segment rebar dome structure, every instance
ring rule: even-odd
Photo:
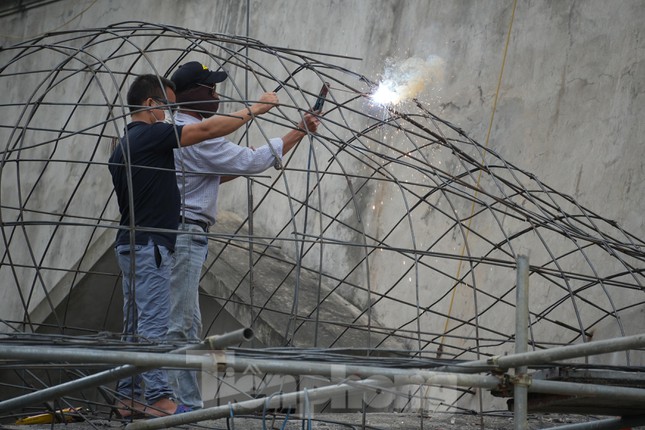
[[[2,49],[0,70],[1,108],[0,223],[2,237],[0,337],[6,345],[79,346],[132,351],[138,347],[118,340],[120,278],[110,250],[119,223],[107,165],[112,142],[121,135],[129,117],[124,95],[134,75],[151,72],[166,77],[181,63],[197,59],[212,69],[224,68],[231,76],[221,87],[223,112],[232,111],[265,91],[277,90],[282,104],[234,135],[239,144],[257,145],[295,125],[311,107],[323,82],[330,84],[320,128],[285,159],[280,169],[239,180],[222,193],[218,223],[209,234],[210,252],[202,277],[202,299],[217,304],[218,311],[205,316],[206,335],[220,332],[225,316],[255,330],[262,350],[291,357],[292,352],[330,360],[334,352],[350,352],[350,356],[394,356],[423,367],[484,359],[514,350],[517,256],[529,255],[529,349],[536,351],[592,341],[599,328],[611,327],[619,338],[631,334],[624,321],[645,306],[645,241],[602,215],[602,208],[588,209],[546,184],[524,167],[516,166],[435,113],[433,102],[418,95],[395,105],[377,105],[370,96],[378,86],[379,75],[366,76],[334,63],[352,63],[347,57],[267,45],[253,39],[129,21],[102,28],[55,32]],[[56,367],[58,376],[46,380],[23,374],[20,383],[6,383],[7,397],[39,390],[82,374],[44,359],[37,371]],[[639,369],[637,355],[626,351],[617,360],[625,368]],[[456,389],[456,396],[438,402],[453,406],[474,392]],[[5,374],[30,366],[8,359],[3,362]],[[97,285],[101,285],[101,296],[85,292]],[[80,305],[91,317],[75,317]]]

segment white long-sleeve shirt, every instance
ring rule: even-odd
[[[276,156],[281,160],[282,154],[283,142],[281,138],[270,139],[269,143],[254,150],[250,148],[237,145],[226,138],[221,137],[212,139],[190,146],[175,149],[175,164],[177,172],[177,181],[182,201],[182,213],[186,218],[205,222],[210,226],[214,224],[216,219],[217,199],[221,175],[240,175],[261,173],[276,164]],[[175,124],[180,125],[199,123],[201,120],[178,111],[175,115]]]

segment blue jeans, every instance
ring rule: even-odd
[[[168,327],[167,338],[168,342],[183,343],[195,343],[201,340],[202,325],[199,304],[199,283],[202,267],[208,252],[208,241],[201,227],[191,224],[179,225],[179,229],[187,233],[178,233],[175,248],[175,264],[172,271],[170,293],[170,319]],[[202,408],[203,404],[197,378],[197,371],[193,370],[168,370],[169,381],[179,402],[194,409]]]
[[[174,261],[172,253],[165,247],[156,245],[150,241],[147,245],[120,245],[115,248],[118,263],[123,275],[123,305],[124,325],[123,329],[125,340],[134,341],[141,338],[154,342],[160,342],[165,340],[168,323],[170,307],[169,286],[171,269]],[[118,381],[116,389],[118,397],[138,399],[142,395],[141,380],[145,385],[145,399],[150,405],[160,399],[173,397],[173,392],[169,385],[166,371],[159,369],[154,369],[138,375]],[[131,275],[131,261],[132,251],[134,251],[134,279]],[[134,280],[133,289],[129,284]]]

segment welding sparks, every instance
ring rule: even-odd
[[[390,81],[380,83],[377,89],[371,96],[371,98],[375,103],[385,105],[392,104],[398,104],[401,98],[394,86],[394,83]]]
[[[373,102],[380,105],[395,105],[401,102],[418,97],[428,84],[440,85],[444,75],[445,61],[439,57],[432,55],[425,60],[413,57],[387,67],[384,73],[384,78],[370,97]]]

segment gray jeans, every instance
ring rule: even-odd
[[[171,308],[167,336],[168,341],[178,343],[197,342],[201,340],[202,324],[199,303],[199,283],[202,267],[208,252],[208,241],[201,227],[191,224],[185,224],[178,227],[186,233],[178,233],[175,248],[175,264],[173,268],[171,277],[170,298]],[[168,373],[170,382],[176,397],[181,403],[194,409],[199,409],[203,407],[203,403],[197,378],[197,371],[191,370],[170,370]]]
[[[146,245],[120,245],[115,248],[118,263],[123,275],[123,308],[124,322],[123,329],[125,340],[134,341],[147,340],[153,342],[164,342],[166,335],[170,309],[170,296],[169,291],[170,273],[174,261],[172,253],[166,247],[154,245],[151,241]],[[116,390],[119,397],[139,399],[142,393],[141,380],[145,385],[145,400],[151,404],[160,399],[174,397],[172,389],[169,385],[166,370],[154,369],[133,377],[119,380]],[[134,277],[131,271],[131,259],[134,255]]]

